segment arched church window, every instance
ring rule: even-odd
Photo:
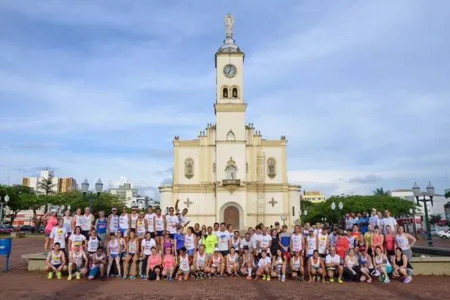
[[[237,88],[233,88],[232,91],[232,97],[234,98],[238,98],[238,89]]]
[[[227,135],[226,140],[229,141],[233,141],[237,140],[235,138],[235,136],[232,130],[230,130]]]
[[[223,88],[223,98],[228,98],[228,88]]]

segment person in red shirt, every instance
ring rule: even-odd
[[[343,263],[345,256],[347,252],[350,247],[349,242],[343,230],[339,228],[338,232],[338,236],[336,240],[336,252],[339,256],[341,260],[341,263]]]

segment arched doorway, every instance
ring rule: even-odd
[[[234,229],[240,229],[239,211],[237,207],[233,206],[229,206],[225,208],[223,212],[223,219],[226,224],[230,224],[232,225]]]

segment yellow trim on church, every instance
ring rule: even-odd
[[[218,112],[245,112],[246,110],[247,104],[245,103],[216,103],[214,106],[216,114]]]

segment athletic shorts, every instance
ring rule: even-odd
[[[53,267],[57,269],[61,267],[62,264],[55,264],[57,265],[52,265]]]
[[[97,276],[100,271],[100,267],[98,266],[95,267],[90,269],[88,276],[91,277],[95,277],[93,278],[97,277]]]
[[[307,260],[313,256],[313,254],[307,254],[306,256],[306,260]]]
[[[74,272],[79,272],[83,269],[87,269],[86,268],[85,266],[81,266],[75,265],[75,267],[73,271]]]
[[[387,267],[386,265],[386,270],[387,274],[391,274],[393,270],[392,266],[388,265]]]
[[[157,237],[161,237],[164,236],[164,231],[156,231],[156,235]]]
[[[331,266],[333,267],[327,267],[325,268],[329,271],[336,271],[337,269],[337,267],[335,266]]]
[[[170,233],[170,238],[173,239],[174,239],[175,235],[175,233]]]
[[[192,255],[193,257],[195,253],[195,249],[188,249],[187,252],[188,255],[192,257]]]
[[[114,259],[120,255],[118,254],[110,254],[110,256],[113,260]]]
[[[45,232],[45,237],[48,238],[49,238],[51,233],[49,233]]]
[[[223,251],[219,251],[222,255],[224,257],[228,255],[229,251],[227,250]]]
[[[394,256],[395,254],[395,250],[386,250],[387,256]]]
[[[326,258],[327,254],[319,254],[320,257],[324,259]]]
[[[119,228],[119,230],[122,234],[122,237],[127,237],[128,235],[128,228],[125,229]]]

